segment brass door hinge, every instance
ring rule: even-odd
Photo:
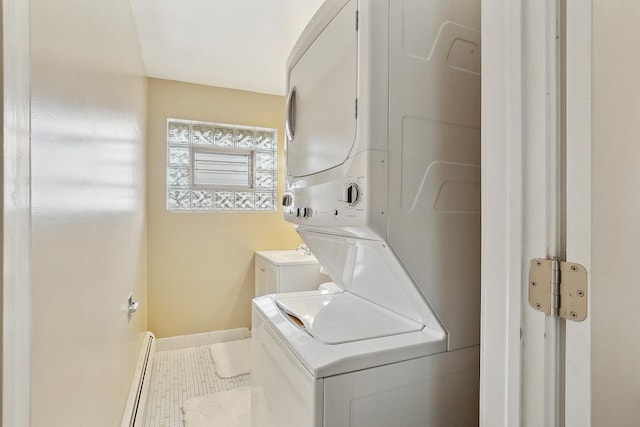
[[[587,271],[582,265],[574,263],[561,261],[557,259],[546,259],[536,258],[531,261],[529,275],[529,304],[535,309],[550,315],[578,322],[585,320],[587,316],[587,283]]]

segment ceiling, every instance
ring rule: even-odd
[[[285,94],[285,71],[286,59],[300,34],[323,0],[131,0],[132,8],[147,76],[166,79],[280,95]]]

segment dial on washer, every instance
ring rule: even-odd
[[[345,200],[348,205],[353,206],[354,206],[360,201],[361,193],[360,189],[358,185],[354,183],[350,183],[346,188]]]

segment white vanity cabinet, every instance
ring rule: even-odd
[[[308,255],[303,252],[294,250],[281,250],[277,251],[258,251],[255,255],[255,297],[271,294],[312,290],[317,289],[320,284],[330,280],[329,276],[320,272],[320,264],[313,255]]]

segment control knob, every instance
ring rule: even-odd
[[[345,195],[345,200],[348,205],[353,206],[357,205],[359,203],[361,196],[361,191],[359,186],[355,183],[351,183],[347,185]]]
[[[291,206],[293,203],[293,198],[291,194],[284,194],[282,198],[282,206],[287,207]]]

